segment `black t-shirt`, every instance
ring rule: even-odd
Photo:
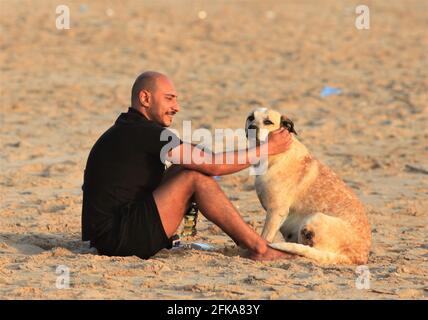
[[[181,143],[180,139],[169,130],[148,119],[136,109],[129,108],[128,112],[120,115],[113,126],[106,131],[98,140],[90,151],[84,175],[82,217],[82,241],[92,240],[102,235],[112,228],[114,216],[124,205],[142,198],[148,193],[152,193],[155,188],[160,184],[165,168],[160,156],[161,151],[166,144],[170,150]],[[169,136],[169,140],[164,138]]]

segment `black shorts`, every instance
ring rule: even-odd
[[[120,209],[114,220],[112,229],[105,234],[91,242],[91,246],[97,248],[99,254],[111,256],[130,256],[134,255],[144,259],[148,259],[162,249],[172,247],[172,239],[168,238],[164,230],[156,204],[152,194],[150,193],[141,200],[127,204]]]

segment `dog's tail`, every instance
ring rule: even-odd
[[[275,249],[303,256],[313,260],[321,264],[352,264],[352,261],[345,255],[332,252],[323,251],[312,247],[296,243],[283,242],[281,243],[272,243],[268,245]]]

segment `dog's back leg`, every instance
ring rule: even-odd
[[[313,260],[321,264],[350,264],[352,263],[350,259],[344,255],[332,252],[323,251],[316,248],[296,243],[282,242],[284,243],[272,243],[268,245],[271,247],[283,251],[303,256]]]

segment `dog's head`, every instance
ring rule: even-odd
[[[247,137],[248,138],[256,139],[257,144],[265,141],[269,133],[282,127],[286,128],[289,132],[297,135],[297,132],[295,131],[293,122],[285,116],[274,110],[265,108],[257,108],[249,114],[246,120],[245,129]]]

